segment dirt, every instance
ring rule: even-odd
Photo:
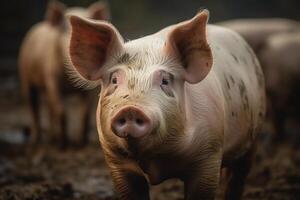
[[[20,132],[20,128],[28,119],[25,111],[20,106],[16,106],[15,102],[11,101],[10,103],[2,104],[0,116],[0,200],[75,200],[80,199],[87,200],[107,200],[116,199],[113,188],[109,172],[104,161],[103,155],[95,131],[91,133],[91,142],[87,147],[79,149],[74,147],[69,148],[63,151],[52,145],[46,143],[38,146],[32,146],[24,144],[25,140]],[[300,196],[300,149],[287,143],[283,143],[278,145],[268,142],[267,137],[261,137],[259,141],[255,162],[246,183],[243,199],[248,200],[298,200]],[[176,200],[183,199],[183,184],[178,180],[169,180],[157,186],[151,187],[151,199],[156,200]],[[218,200],[222,196],[219,193]],[[15,106],[8,106],[13,103]]]
[[[7,200],[40,200],[44,199],[55,200],[73,200],[77,199],[104,200],[116,199],[114,194],[109,172],[104,162],[101,147],[97,144],[91,144],[87,147],[82,149],[70,149],[62,151],[52,146],[46,145],[41,145],[37,147],[32,147],[21,145],[0,144],[0,199]],[[287,145],[279,145],[275,152],[265,153],[261,148],[257,155],[255,163],[247,181],[243,199],[250,200],[259,199],[288,200],[295,200],[299,199],[300,193],[300,152]],[[151,193],[152,199],[159,200],[175,200],[183,199],[183,190],[182,183],[177,180],[169,180],[159,186],[153,187]]]

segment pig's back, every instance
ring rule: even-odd
[[[217,83],[222,92],[224,104],[224,144],[225,158],[231,159],[234,157],[239,156],[236,152],[242,153],[247,150],[247,147],[250,147],[256,135],[257,131],[261,125],[262,119],[265,113],[265,105],[264,80],[261,68],[259,63],[251,48],[249,46],[238,34],[230,30],[216,26],[209,26],[207,34],[209,43],[213,53],[213,65],[212,70],[209,76],[215,76],[216,81],[213,84]]]
[[[296,21],[288,19],[280,18],[267,18],[265,19],[242,19],[230,20],[218,23],[218,25],[229,28],[237,32],[243,36],[256,52],[261,49],[264,44],[263,44],[267,38],[268,37],[274,34],[293,31],[300,27],[300,23]]]
[[[59,37],[59,32],[55,28],[44,22],[41,22],[32,27],[28,32],[25,37],[21,47],[19,60],[19,64],[21,75],[26,77],[26,80],[36,85],[41,85],[44,81],[46,77],[43,77],[47,74],[56,73],[54,72],[58,70],[53,67],[48,66],[55,66],[58,59],[57,55],[58,53],[58,46],[57,42],[58,42],[57,38]]]

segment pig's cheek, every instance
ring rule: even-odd
[[[106,90],[104,96],[105,97],[112,95],[116,90],[118,87],[118,85],[110,85]]]
[[[102,129],[102,131],[106,133],[109,132],[110,128],[109,123],[110,125],[110,116],[111,114],[108,104],[104,105],[100,105],[102,106],[102,110],[100,116],[101,121],[100,121]]]

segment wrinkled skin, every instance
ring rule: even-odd
[[[260,59],[263,66],[266,79],[266,88],[268,96],[270,100],[270,115],[274,123],[276,133],[275,136],[280,141],[285,138],[284,131],[285,122],[288,118],[292,118],[298,120],[300,116],[298,114],[300,110],[299,104],[300,86],[300,69],[299,71],[300,63],[299,53],[300,51],[300,28],[298,32],[277,34],[268,38],[260,54]]]
[[[72,86],[68,80],[65,67],[64,67],[67,43],[66,38],[69,33],[70,28],[67,24],[65,14],[72,14],[80,16],[104,20],[108,19],[108,11],[104,4],[99,2],[92,5],[87,9],[79,8],[72,8],[66,9],[64,5],[55,1],[51,1],[48,6],[46,14],[45,20],[33,26],[28,32],[21,47],[19,59],[19,67],[22,93],[31,114],[30,137],[30,142],[35,144],[39,142],[41,129],[39,111],[41,96],[44,96],[50,115],[51,138],[54,142],[58,142],[64,147],[67,141],[66,134],[66,117],[65,109],[63,105],[63,94],[71,92],[79,95],[81,103],[80,107],[82,115],[81,121],[83,122],[80,131],[80,137],[78,142],[80,145],[86,143],[87,139],[89,116],[89,105],[92,99],[89,93],[82,90],[76,89]]]
[[[208,11],[204,10],[190,20],[168,27],[155,34],[125,43],[115,27],[107,23],[94,21],[72,16],[70,19],[72,30],[69,47],[70,63],[79,79],[101,85],[101,91],[96,116],[99,136],[106,160],[111,172],[116,191],[121,199],[150,199],[148,183],[158,184],[169,178],[180,178],[185,184],[185,199],[215,199],[216,190],[220,181],[220,168],[226,168],[227,175],[225,199],[241,199],[244,181],[249,171],[255,143],[255,139],[263,121],[265,113],[265,102],[264,79],[260,66],[252,50],[238,34],[227,29],[207,24]]]

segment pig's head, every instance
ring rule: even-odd
[[[92,4],[87,8],[77,7],[73,7],[67,8],[64,4],[60,2],[55,0],[51,0],[48,5],[45,18],[48,23],[55,27],[59,28],[64,31],[68,31],[69,27],[67,21],[66,15],[74,15],[91,19],[98,20],[109,20],[110,18],[110,14],[108,6],[105,2],[96,2]]]
[[[92,21],[74,16],[70,17],[72,32],[69,47],[70,64],[74,67],[76,74],[82,79],[93,85],[101,85],[101,90],[97,114],[98,129],[100,136],[114,143],[130,141],[135,141],[146,146],[157,145],[166,140],[170,141],[184,135],[185,127],[185,120],[184,87],[185,82],[192,84],[199,83],[210,71],[212,64],[212,54],[206,39],[206,25],[208,18],[208,11],[204,10],[191,19],[163,30],[156,34],[125,43],[116,28],[109,23]]]

